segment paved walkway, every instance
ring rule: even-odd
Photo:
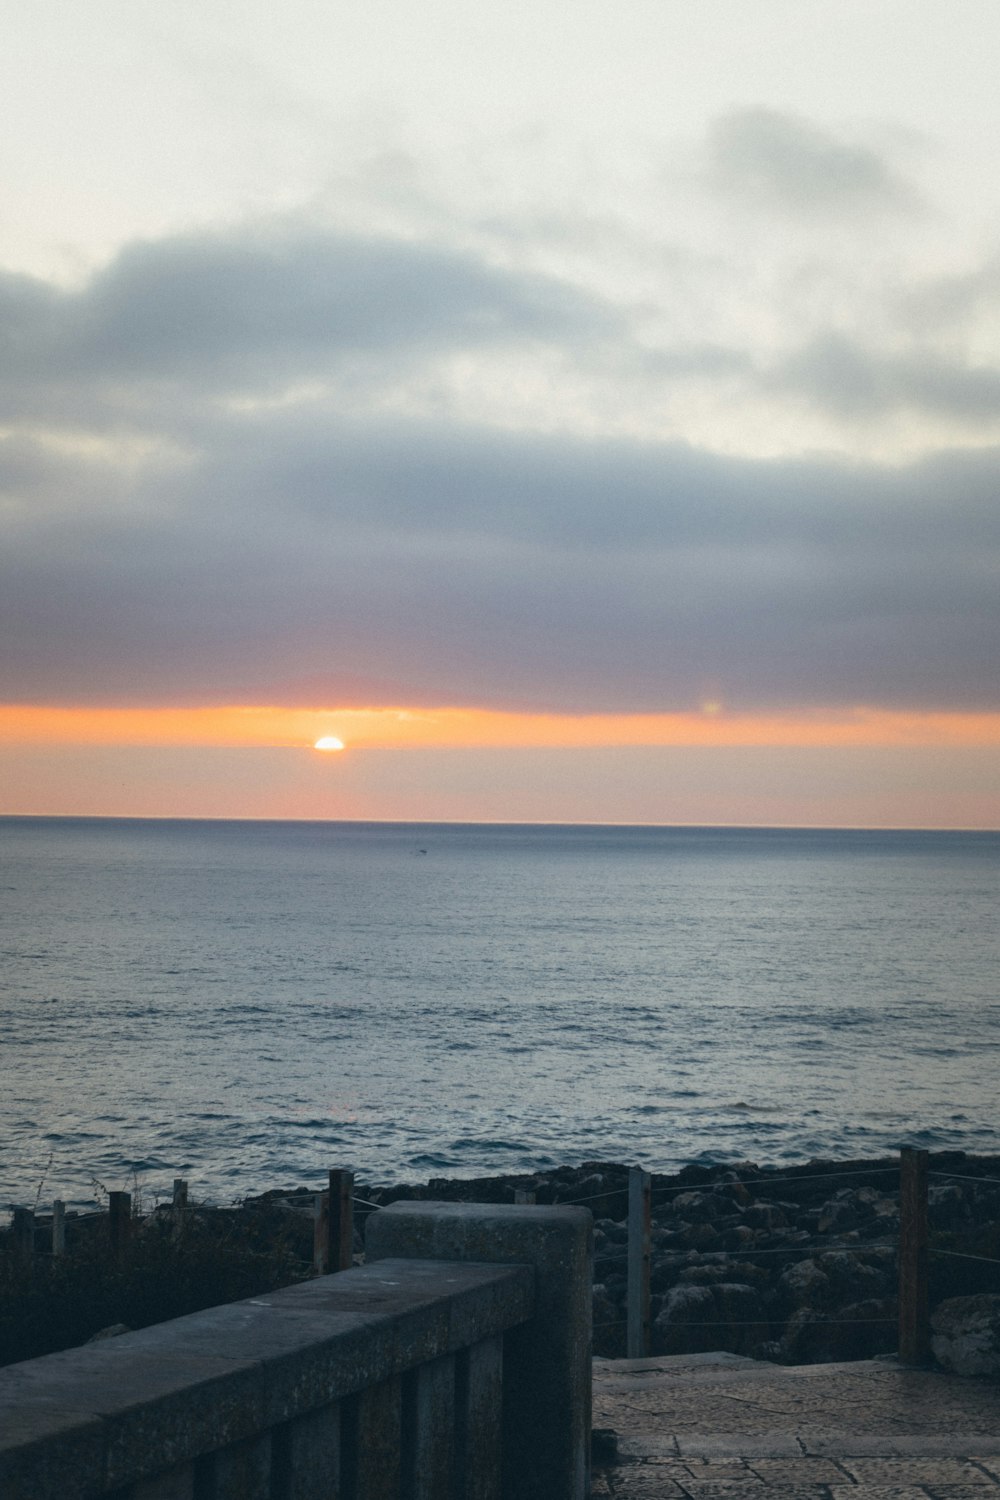
[[[593,1495],[624,1500],[929,1500],[1000,1500],[1000,1385],[875,1361],[790,1368],[719,1354],[631,1360],[594,1360],[594,1427],[615,1431],[618,1457],[608,1468],[596,1464]]]

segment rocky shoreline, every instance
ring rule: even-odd
[[[722,1351],[794,1365],[869,1358],[896,1350],[898,1309],[899,1158],[883,1157],[760,1167],[752,1163],[688,1166],[673,1174],[652,1174],[651,1354],[686,1354]],[[107,1219],[92,1215],[66,1216],[67,1256],[55,1261],[50,1252],[51,1218],[36,1219],[34,1254],[27,1262],[13,1251],[12,1236],[0,1233],[0,1363],[79,1343],[110,1324],[139,1327],[219,1302],[249,1296],[312,1274],[315,1184],[291,1190],[273,1190],[225,1208],[190,1203],[181,1226],[167,1203],[135,1217],[126,1258],[118,1263],[107,1255]],[[628,1169],[624,1164],[594,1161],[542,1171],[467,1179],[439,1178],[387,1188],[355,1183],[355,1253],[363,1257],[365,1224],[371,1214],[399,1198],[504,1204],[527,1192],[540,1204],[584,1204],[595,1216],[594,1352],[620,1358],[626,1351]],[[1000,1157],[948,1152],[930,1156],[930,1307],[960,1297],[990,1304],[973,1310],[990,1322],[1000,1370]]]
[[[897,1249],[899,1230],[898,1156],[764,1168],[751,1163],[687,1166],[676,1174],[653,1174],[651,1302],[652,1354],[678,1354],[720,1350],[791,1364],[867,1358],[895,1350],[897,1342]],[[358,1197],[378,1207],[401,1198],[512,1202],[517,1191],[533,1193],[538,1203],[585,1203],[595,1218],[594,1349],[613,1358],[625,1354],[628,1168],[618,1163],[590,1162],[532,1174],[502,1175],[471,1180],[437,1179],[385,1189],[357,1186]],[[929,1206],[932,1246],[1000,1258],[1000,1159],[950,1152],[933,1154]],[[1000,1290],[1000,1265],[931,1255],[931,1306],[946,1298]],[[364,1221],[373,1208],[358,1204],[358,1249],[362,1247]]]

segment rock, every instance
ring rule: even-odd
[[[754,1288],[740,1283],[721,1282],[710,1285],[680,1284],[669,1292],[653,1325],[653,1353],[658,1354],[704,1352],[720,1350],[744,1354],[756,1349],[769,1333],[769,1327],[760,1296]]]
[[[731,1325],[718,1330],[723,1336],[723,1341],[714,1345],[738,1354],[751,1355],[769,1335],[770,1328],[759,1293],[756,1289],[746,1284],[729,1282],[716,1284],[712,1289],[718,1323]]]
[[[598,1281],[606,1284],[610,1281],[615,1281],[627,1278],[627,1252],[626,1248],[612,1247],[611,1253],[603,1253],[595,1256],[594,1267],[594,1274]]]
[[[749,1248],[755,1244],[757,1237],[755,1231],[746,1224],[737,1224],[725,1232],[724,1239],[725,1249],[733,1251]]]
[[[626,1333],[623,1313],[604,1284],[598,1283],[593,1286],[592,1301],[593,1335],[595,1352],[607,1357],[624,1357],[626,1344]]]
[[[677,1278],[678,1284],[715,1285],[737,1281],[741,1284],[751,1285],[756,1283],[766,1284],[770,1278],[765,1268],[725,1257],[713,1262],[705,1262],[683,1268]]]
[[[755,1229],[771,1230],[788,1227],[788,1220],[784,1211],[779,1205],[768,1202],[761,1202],[752,1204],[744,1210],[743,1223]]]
[[[712,1169],[694,1162],[681,1168],[677,1175],[678,1182],[702,1185],[712,1181]]]
[[[718,1231],[710,1223],[694,1223],[686,1226],[679,1234],[680,1243],[690,1249],[703,1252],[712,1251],[722,1247],[722,1239]]]
[[[899,1215],[898,1202],[894,1197],[882,1193],[879,1189],[871,1187],[864,1187],[859,1189],[857,1194],[859,1202],[867,1206],[877,1218],[889,1220],[898,1220]]]
[[[931,1345],[934,1356],[943,1367],[959,1375],[971,1376],[1000,1375],[1000,1294],[981,1293],[976,1295],[947,1299],[935,1309],[931,1317],[932,1333]]]
[[[654,1257],[651,1269],[651,1290],[655,1293],[665,1292],[677,1283],[681,1274],[688,1264],[687,1255],[670,1253]]]
[[[595,1227],[595,1234],[598,1230],[609,1243],[620,1244],[627,1244],[628,1234],[627,1223],[619,1222],[606,1218],[596,1220]]]
[[[779,1287],[789,1302],[796,1308],[803,1308],[820,1304],[826,1300],[830,1289],[829,1279],[814,1260],[808,1259],[796,1263],[786,1268],[779,1277]]]
[[[556,1184],[553,1193],[553,1202],[557,1204],[583,1203],[596,1217],[605,1218],[620,1208],[625,1196],[615,1189],[619,1187],[608,1174],[595,1172],[587,1176],[572,1178]]]
[[[692,1192],[680,1193],[674,1200],[673,1209],[676,1216],[689,1224],[699,1224],[712,1222],[726,1215],[727,1204],[715,1193]]]
[[[711,1341],[720,1330],[699,1325],[714,1322],[715,1303],[710,1287],[683,1285],[673,1288],[666,1296],[662,1310],[654,1320],[652,1332],[652,1345],[654,1354],[667,1354],[697,1352],[706,1352],[723,1345]]]
[[[932,1184],[928,1188],[928,1220],[932,1228],[948,1229],[970,1218],[970,1207],[962,1187],[957,1184]]]
[[[742,1207],[752,1203],[752,1196],[746,1185],[735,1176],[728,1174],[716,1184],[716,1192]]]
[[[884,1295],[890,1289],[891,1279],[886,1269],[879,1269],[861,1260],[858,1254],[849,1251],[837,1250],[822,1253],[818,1258],[819,1267],[829,1280],[834,1298],[848,1298],[853,1301]]]
[[[855,1229],[867,1218],[871,1216],[871,1209],[867,1206],[859,1203],[856,1191],[852,1189],[844,1189],[823,1205],[820,1211],[817,1227],[820,1234],[837,1233]]]

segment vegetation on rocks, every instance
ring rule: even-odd
[[[197,1209],[190,1211],[179,1236],[168,1213],[162,1211],[134,1219],[128,1246],[119,1258],[110,1255],[107,1217],[67,1219],[67,1254],[56,1258],[46,1251],[46,1224],[39,1224],[37,1252],[27,1258],[16,1252],[11,1234],[0,1234],[0,1366],[81,1344],[108,1327],[139,1328],[208,1307],[274,1290],[308,1274],[312,1224],[307,1222],[308,1251],[303,1249],[303,1234],[297,1216],[248,1210]]]

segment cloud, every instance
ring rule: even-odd
[[[533,437],[393,420],[343,423],[332,412],[278,412],[222,422],[198,463],[156,479],[141,508],[37,515],[17,531],[0,567],[3,697],[39,701],[361,701],[390,682],[397,701],[584,711],[690,708],[709,684],[730,706],[748,709],[874,702],[902,707],[998,708],[1000,517],[995,504],[1000,454],[950,455],[900,472],[822,462],[767,463],[715,458],[678,446]]]
[[[948,274],[931,277],[905,290],[901,298],[901,312],[911,326],[925,336],[944,335],[947,339],[987,329],[990,342],[995,348],[998,321],[1000,317],[1000,255],[994,250],[979,264]]]
[[[829,326],[781,358],[686,325],[683,338],[645,339],[642,316],[557,276],[429,239],[377,238],[288,221],[134,245],[82,286],[66,291],[25,276],[0,278],[0,307],[10,332],[0,362],[8,419],[0,447],[0,697],[33,702],[216,702],[460,704],[576,712],[688,710],[709,695],[742,710],[870,704],[919,708],[1000,708],[999,451],[950,449],[904,466],[819,457],[764,459],[707,451],[673,438],[661,412],[687,383],[699,381],[733,429],[766,400],[778,426],[807,405],[849,428],[904,407],[990,428],[997,376],[939,345],[882,347]],[[631,403],[647,412],[646,436],[614,425]],[[589,404],[564,404],[589,382]]]
[[[709,177],[715,186],[744,200],[798,215],[810,216],[865,212],[875,209],[912,209],[918,202],[914,190],[870,147],[840,138],[805,118],[768,108],[757,107],[732,110],[715,119],[708,132]]]
[[[364,361],[399,361],[438,350],[592,336],[610,331],[615,321],[607,308],[549,276],[493,269],[479,257],[448,248],[348,235],[291,225],[267,231],[182,236],[128,247],[80,290],[65,292],[25,276],[0,276],[0,315],[11,332],[0,357],[0,384],[12,390],[27,382],[45,389],[84,382],[98,388],[180,381],[217,394],[268,391]]]
[[[948,418],[974,428],[995,429],[1000,423],[1000,367],[992,365],[971,365],[947,358],[931,347],[914,347],[900,353],[887,353],[869,348],[841,334],[830,334],[815,340],[779,364],[766,379],[792,395],[803,398],[840,419],[874,421],[889,412],[903,409]]]

